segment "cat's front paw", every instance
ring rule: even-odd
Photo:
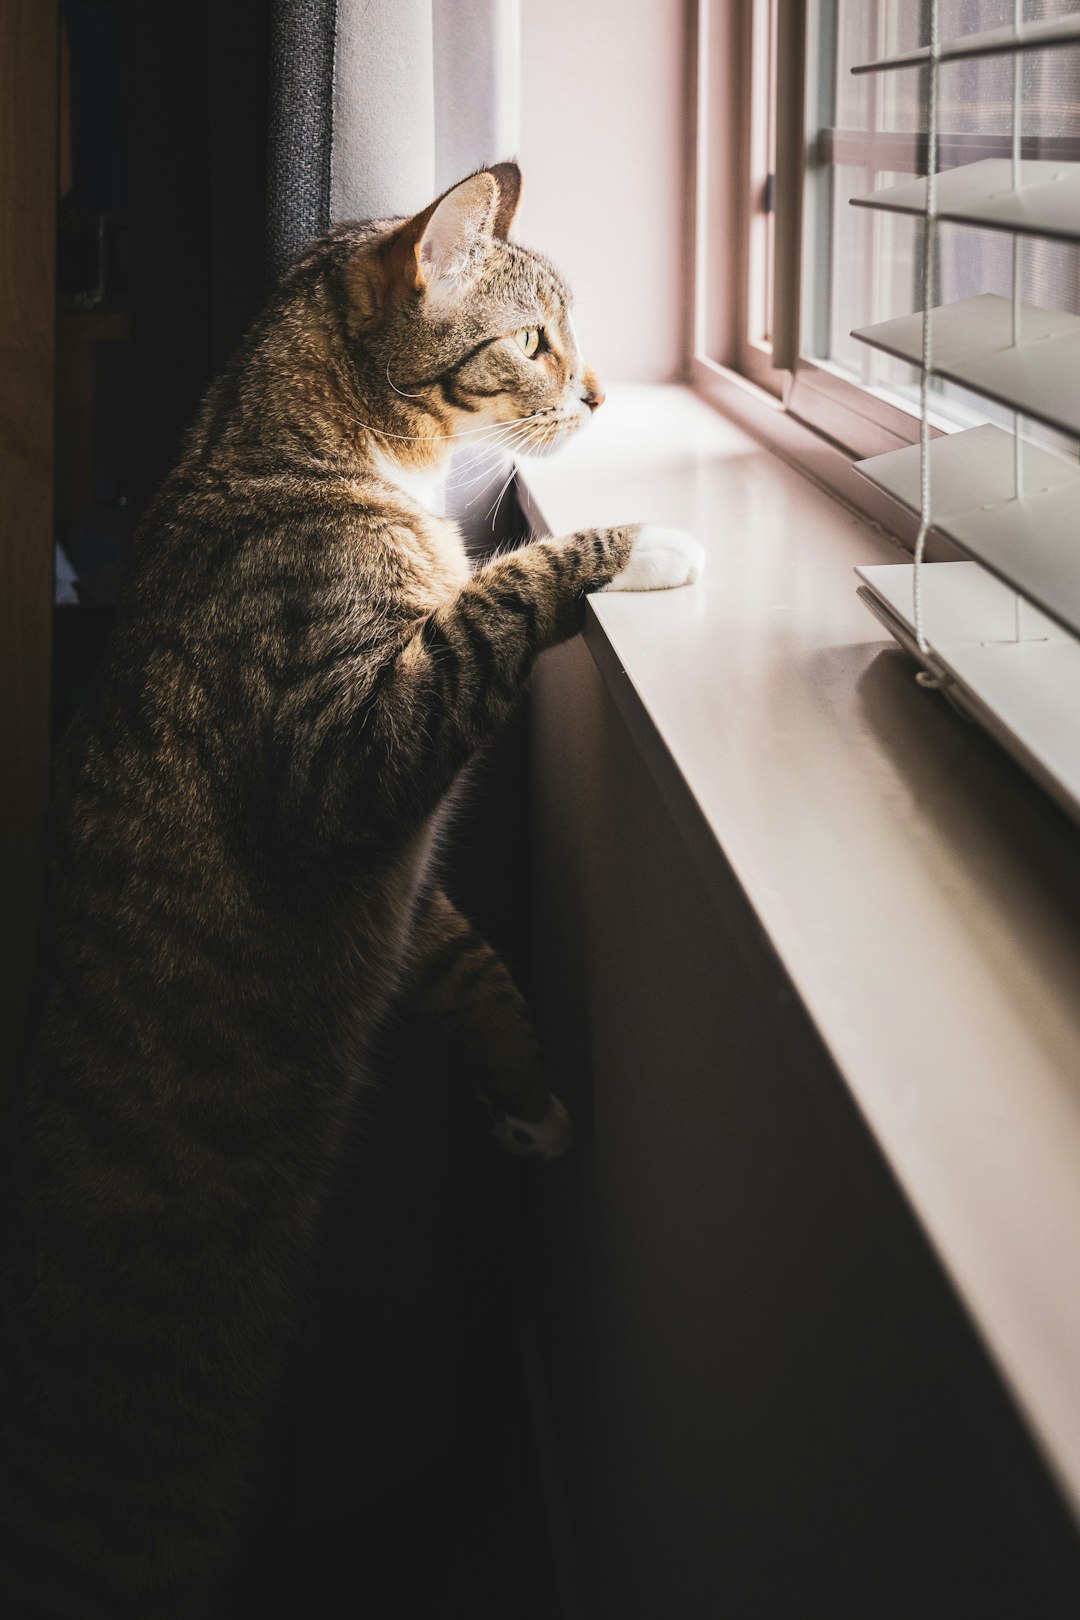
[[[568,1114],[557,1098],[551,1096],[549,1108],[542,1118],[534,1121],[505,1114],[500,1109],[488,1105],[492,1118],[492,1133],[504,1150],[517,1156],[539,1159],[550,1159],[561,1156],[571,1147],[573,1140],[573,1128]]]
[[[705,568],[705,552],[699,542],[682,531],[644,524],[634,539],[629,562],[603,589],[607,591],[649,591],[673,588],[696,583]]]

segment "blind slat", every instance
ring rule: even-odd
[[[1080,690],[1080,643],[1060,631],[1033,608],[1025,610],[1030,617],[1027,640],[1014,640],[1014,594],[973,562],[937,563],[927,569],[924,585],[925,631],[931,648],[931,667],[945,676],[945,691],[978,720],[1071,815],[1080,821],[1080,731],[1077,727],[1075,693]],[[865,584],[858,594],[901,644],[917,656],[912,619],[912,565],[859,566],[855,571]]]
[[[942,45],[939,52],[939,61],[946,62],[985,56],[999,55],[1080,43],[1080,13],[1063,17],[1027,22],[1017,31],[1010,27],[963,35]],[[883,73],[902,69],[925,66],[929,60],[929,47],[923,47],[912,51],[859,64],[850,69],[853,74]]]
[[[1080,436],[1080,316],[1021,304],[1021,342],[1014,346],[1012,301],[992,293],[983,295],[935,308],[931,313],[933,372],[1074,437]],[[852,331],[853,338],[917,366],[921,363],[923,315],[917,313]]]
[[[1006,158],[991,158],[940,172],[937,179],[937,217],[942,220],[1024,235],[1080,242],[1080,162],[1024,161],[1020,166],[1020,189],[1012,189],[1012,162]],[[852,205],[876,210],[923,216],[927,207],[927,182],[923,177],[851,199]]]
[[[1024,133],[1060,106],[1075,112],[1071,58],[1046,55],[1025,75],[1021,52],[1080,45],[1080,11],[936,43],[940,3],[930,0],[929,25],[933,48],[862,64],[854,73],[932,66],[917,83],[931,178],[915,179],[851,200],[864,209],[921,216],[925,223],[919,250],[925,311],[862,327],[851,336],[920,369],[921,442],[857,464],[857,471],[921,519],[914,565],[860,570],[862,599],[953,700],[986,726],[1074,817],[1080,818],[1080,731],[1075,700],[1080,688],[1080,465],[1020,436],[1021,418],[1028,418],[1080,439],[1080,315],[1023,303],[1023,237],[1080,243],[1080,163],[1022,159]],[[940,170],[940,83],[935,64],[982,57],[1011,58],[1010,154]],[[1012,298],[987,293],[934,307],[932,288],[956,276],[969,286],[985,262],[971,232],[939,237],[936,220],[1012,234]],[[928,439],[928,381],[936,376],[1008,407],[1015,414],[1012,434],[990,424]],[[980,139],[1000,111],[988,86],[995,77],[969,73],[949,77],[952,114],[971,120]],[[922,544],[928,528],[952,541],[971,561],[924,566]],[[1055,247],[1032,248],[1027,267],[1060,256]],[[1073,302],[1057,281],[1048,299]],[[989,95],[983,118],[978,95]]]
[[[1080,546],[1077,542],[1077,509],[1080,502],[1080,466],[1029,442],[1024,445],[1024,496],[1015,498],[1011,434],[990,424],[936,438],[930,448],[934,530],[1022,594],[1070,633],[1080,636]],[[919,510],[920,488],[919,449],[917,445],[886,453],[855,464],[856,470],[911,511]]]

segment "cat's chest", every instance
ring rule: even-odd
[[[386,541],[396,560],[399,571],[396,591],[417,612],[428,612],[459,590],[471,578],[472,570],[462,533],[454,519],[443,515],[446,502],[446,470],[404,468],[380,452],[374,452],[369,469],[381,482],[389,485],[415,509],[415,520],[403,527],[396,502],[394,513],[387,513]]]
[[[407,467],[393,460],[382,451],[376,449],[372,455],[373,471],[387,483],[399,490],[431,516],[444,517],[446,509],[446,467],[436,469]]]

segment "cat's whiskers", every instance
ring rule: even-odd
[[[516,466],[521,454],[527,454],[532,449],[536,449],[536,434],[528,428],[515,428],[511,437],[501,449],[509,449]],[[495,467],[493,467],[488,470],[490,476]],[[483,488],[477,494],[484,494]],[[546,433],[547,429],[541,429]]]
[[[442,434],[413,435],[392,433],[365,422],[354,414],[353,419],[357,426],[378,438],[404,442],[428,444],[439,441],[463,441],[482,442],[480,436],[498,434],[511,427],[540,419],[546,413],[542,410],[502,423],[490,423],[456,433]]]
[[[499,458],[507,450],[523,449],[528,442],[528,431],[522,426],[508,426],[507,434],[496,444],[480,451],[478,463],[470,462],[465,470],[470,476],[447,482],[447,487],[457,494],[473,487],[473,483],[482,485],[465,505],[466,509],[486,493],[499,469]],[[517,471],[517,460],[511,456],[510,469],[495,498],[492,528],[499,513],[499,506]],[[492,507],[487,507],[486,517],[492,514]],[[532,418],[520,418],[527,423]]]
[[[509,472],[499,491],[493,506],[489,507],[487,515],[491,515],[491,527],[494,532],[498,511],[502,500],[514,479],[517,471],[516,462],[511,467]]]
[[[516,446],[518,440],[509,438],[487,448],[482,448],[477,456],[464,462],[456,475],[448,479],[447,488],[456,491],[465,489],[491,474],[500,463],[503,456],[508,450]]]
[[[530,441],[531,447],[537,455],[544,455],[550,446],[555,442],[563,425],[560,420],[556,419],[542,428],[537,436],[533,437]]]
[[[422,395],[407,392],[396,385],[390,376],[389,366],[390,362],[387,359],[386,368],[386,378],[387,382],[393,391],[404,398],[418,400],[423,398]]]
[[[476,460],[466,460],[460,476],[452,480],[448,486],[458,492],[479,483],[487,483],[498,468],[501,459],[508,451],[513,457],[518,451],[525,450],[532,441],[529,435],[529,425],[511,427],[499,442],[482,450]]]
[[[499,517],[499,508],[502,503],[502,499],[517,475],[517,464],[509,470],[504,482],[494,501],[494,510],[487,506],[487,512],[491,512],[491,530],[493,536],[495,529],[495,518]]]
[[[457,493],[481,483],[486,485],[497,471],[502,457],[508,450],[511,454],[526,445],[527,441],[520,430],[514,430],[507,438],[492,448],[483,450],[477,460],[468,462],[457,479],[449,481],[447,487]],[[473,500],[485,491],[479,490]]]
[[[541,420],[547,413],[543,410],[503,423],[488,424],[486,428],[481,427],[473,430],[466,430],[460,435],[446,435],[447,438],[456,437],[465,438],[466,433],[476,434],[466,447],[481,445],[488,447],[496,447],[505,442],[516,442],[518,435],[527,432],[529,424]]]
[[[459,496],[469,489],[474,488],[474,492],[464,504],[467,508],[488,489],[495,478],[502,476],[505,463],[501,457],[496,460],[490,461],[474,476],[453,487],[453,492]]]
[[[461,493],[491,476],[502,465],[502,454],[493,452],[485,455],[480,461],[470,461],[460,469],[456,477],[448,479],[446,487],[448,492]]]

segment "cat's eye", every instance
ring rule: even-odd
[[[520,329],[515,335],[515,340],[528,359],[534,357],[539,348],[541,332],[538,328]]]

